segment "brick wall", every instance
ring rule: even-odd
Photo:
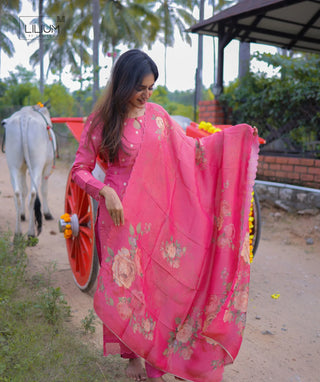
[[[211,100],[209,101],[200,101],[199,104],[199,122],[203,121],[212,123],[214,125],[231,124],[224,110],[220,104],[217,100]]]
[[[262,180],[290,184],[318,189],[320,189],[320,159],[297,158],[289,157],[281,157],[260,155],[258,167],[257,179]],[[199,122],[203,121],[210,122],[214,125],[227,124],[231,124],[231,123],[222,107],[217,100],[213,100],[209,101],[199,101]]]
[[[258,166],[257,179],[290,184],[320,189],[320,159],[299,158],[268,156],[260,155]]]

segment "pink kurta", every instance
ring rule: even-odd
[[[113,225],[102,198],[97,223],[101,264],[94,301],[95,310],[108,329],[134,352],[159,369],[192,381],[221,381],[224,365],[233,361],[239,350],[245,323],[250,273],[248,235],[248,219],[252,189],[257,165],[258,138],[253,136],[251,126],[239,125],[200,140],[188,138],[160,106],[149,103],[139,125],[133,120],[127,120],[123,141],[128,153],[120,152],[119,161],[109,169],[104,183],[95,180],[91,174],[98,151],[100,135],[99,128],[93,135],[92,141],[87,148],[83,145],[90,120],[85,128],[73,168],[74,180],[92,196],[99,199],[99,191],[105,183],[114,187],[123,201],[125,224],[119,228]]]

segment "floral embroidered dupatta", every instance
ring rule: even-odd
[[[224,365],[233,361],[239,351],[245,322],[250,278],[248,220],[252,188],[256,172],[258,153],[258,138],[253,136],[251,126],[239,125],[199,140],[187,137],[160,106],[148,103],[144,120],[145,130],[143,141],[133,169],[123,203],[125,214],[125,226],[111,228],[108,236],[100,230],[102,260],[94,302],[95,310],[107,328],[137,354],[159,369],[193,381],[221,381]]]

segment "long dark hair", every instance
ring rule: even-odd
[[[156,82],[158,75],[158,70],[156,65],[152,59],[145,53],[137,49],[133,49],[124,53],[118,58],[113,67],[111,76],[104,95],[98,102],[94,109],[94,117],[89,132],[89,139],[94,128],[98,125],[103,125],[102,134],[102,140],[99,154],[103,159],[112,163],[116,160],[121,143],[125,118],[127,117],[129,101],[136,90],[137,86],[141,84],[145,75],[153,74]]]

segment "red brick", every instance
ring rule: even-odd
[[[222,109],[222,106],[217,104],[209,104],[211,105],[207,105],[208,109],[213,110],[218,110]]]
[[[294,170],[294,166],[292,165],[281,165],[280,167],[282,171],[293,172]]]
[[[205,105],[209,105],[213,103],[213,101],[211,100],[208,100],[204,101],[199,101],[199,105],[202,105],[200,106]]]
[[[214,125],[219,125],[224,124],[224,119],[220,118],[216,118],[212,119],[211,123]]]
[[[301,158],[289,158],[291,159],[290,164],[296,165],[300,165],[301,163]]]
[[[293,173],[290,174],[290,179],[295,179],[296,180],[300,179],[300,176],[301,174],[293,172]]]
[[[303,174],[301,174],[301,180],[304,181],[313,181],[314,179],[313,175]]]
[[[284,157],[274,157],[276,163],[282,164],[286,164],[288,163],[288,159],[290,158]]]
[[[300,163],[299,158],[296,158],[287,157],[286,160],[287,158],[287,163],[291,165],[293,165],[299,163]],[[296,160],[298,159],[298,161]]]
[[[271,170],[278,171],[282,168],[281,167],[279,164],[271,163],[269,167],[270,169]]]
[[[274,163],[275,162],[274,157],[269,156],[265,156],[267,157],[264,157],[264,161],[267,163]]]
[[[271,176],[269,177],[274,176],[275,176],[275,172],[273,171],[268,170],[264,171],[264,173],[265,176]]]
[[[283,171],[277,171],[276,173],[277,177],[282,178],[280,179],[290,178],[291,180],[291,174],[292,176],[291,172],[289,175],[287,172]]]
[[[315,160],[315,167],[320,167],[320,160]]]
[[[224,118],[225,116],[223,112],[215,112],[217,113],[212,113],[213,116],[217,118]]]
[[[314,166],[314,159],[312,159],[300,158],[300,165],[309,166]]]
[[[302,166],[295,166],[295,172],[306,174],[307,174],[308,170],[308,167]]]
[[[310,167],[309,166],[308,171],[309,174],[320,175],[320,168]]]
[[[209,116],[213,115],[209,112],[207,111],[205,111],[200,114],[203,116],[211,117]]]

